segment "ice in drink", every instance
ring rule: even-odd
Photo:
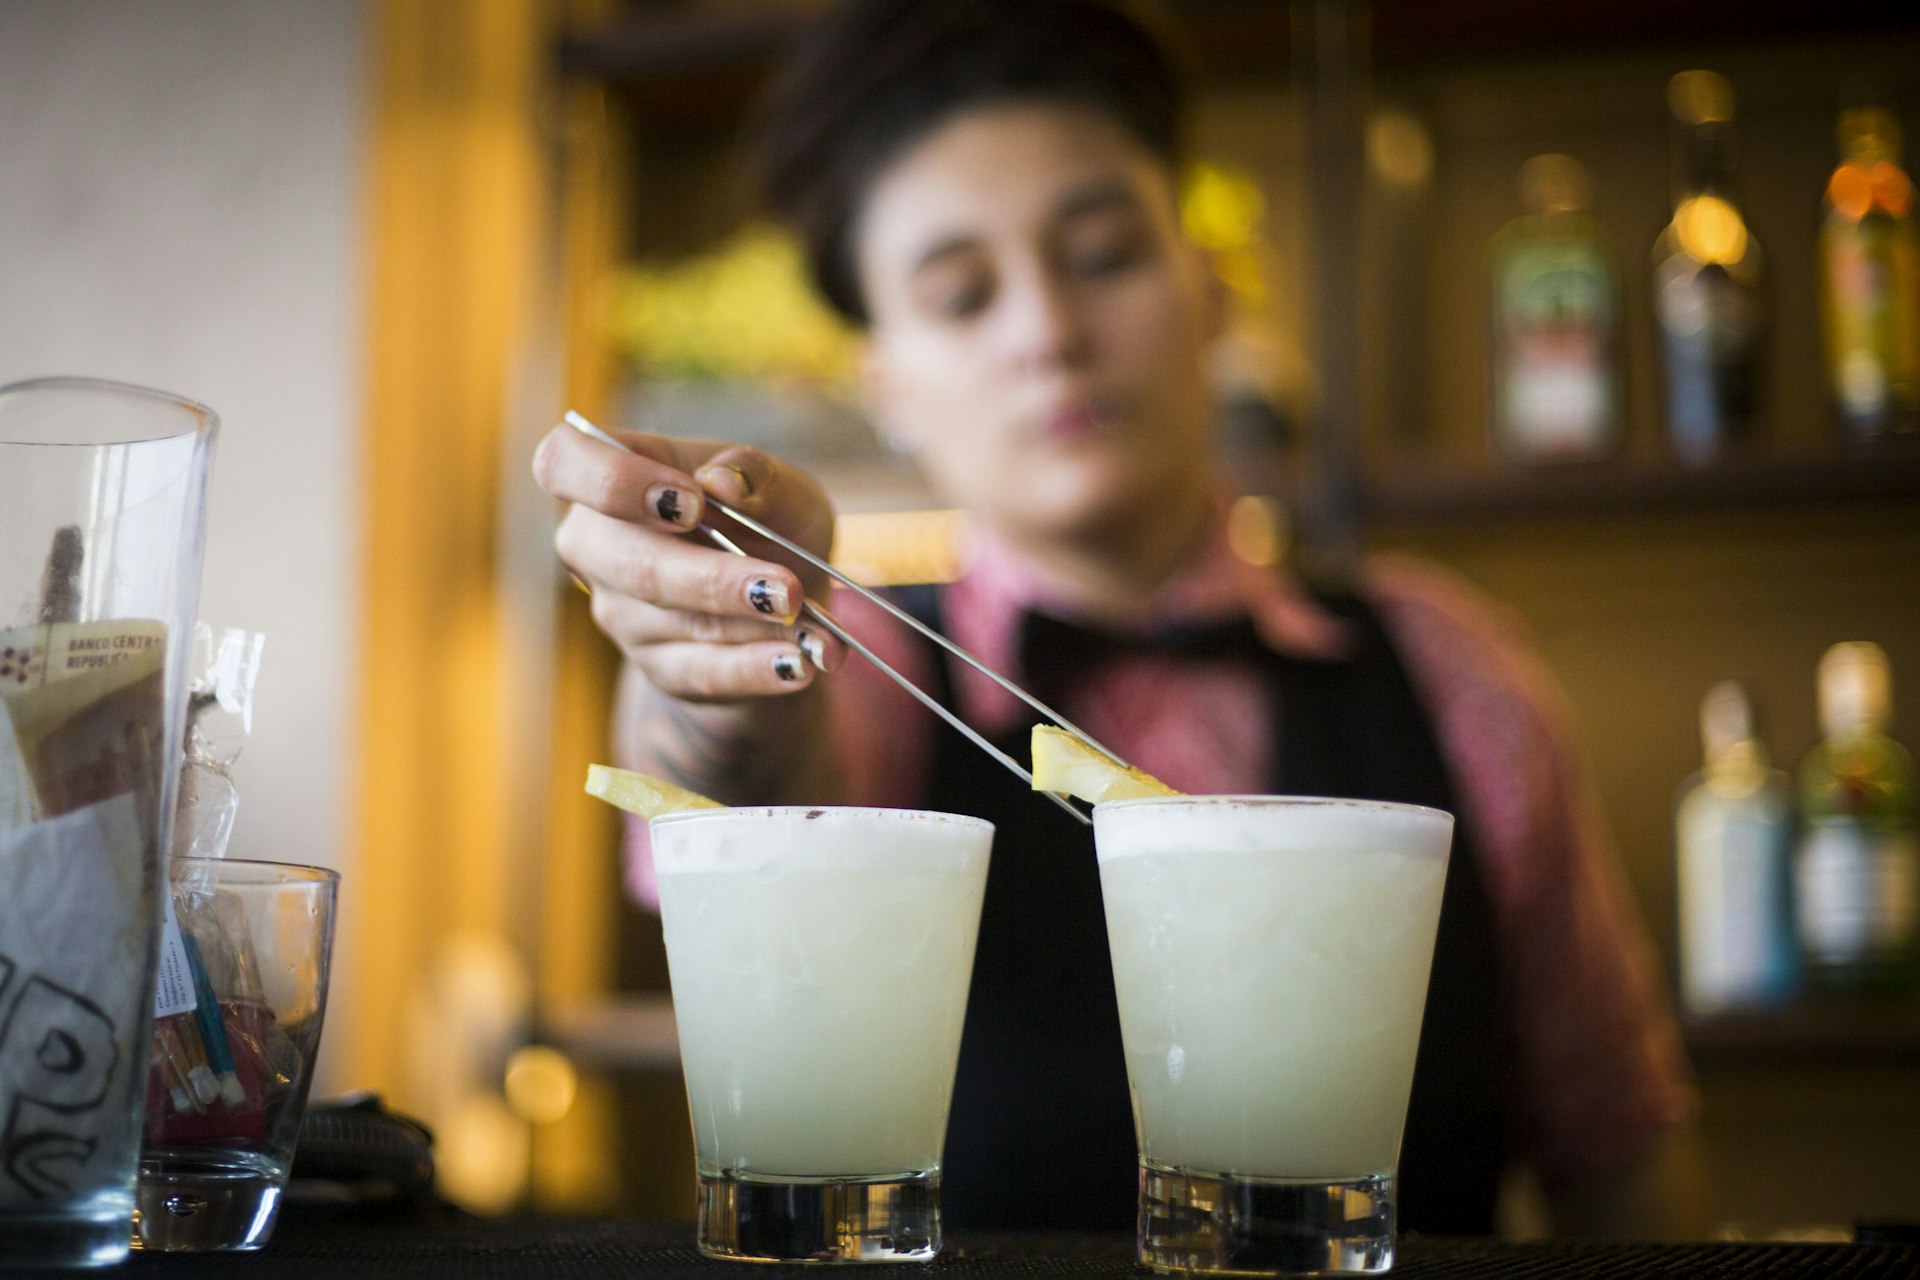
[[[739,1213],[758,1188],[778,1188],[789,1205],[796,1182],[824,1196],[819,1213],[837,1216],[834,1197],[937,1205],[937,1181],[993,828],[977,819],[903,810],[727,809],[678,814],[653,821],[652,836],[666,945],[701,1186],[702,1248],[728,1256],[928,1257],[938,1244],[937,1209],[921,1227],[892,1231],[907,1246],[833,1245],[830,1225],[794,1220],[784,1240],[766,1237],[767,1204]],[[741,1239],[740,1215],[753,1219],[756,1240]],[[858,1216],[877,1221],[871,1202]]]
[[[1309,1258],[1262,1260],[1259,1241],[1250,1242],[1241,1266],[1211,1267],[1142,1250],[1148,1263],[1225,1270],[1368,1270],[1368,1257],[1391,1259],[1391,1190],[1410,1087],[1445,876],[1452,818],[1438,811],[1384,804],[1268,798],[1186,798],[1116,803],[1095,809],[1096,833],[1118,1000],[1147,1188],[1158,1171],[1185,1187],[1195,1176],[1218,1183],[1207,1196],[1228,1201],[1236,1185],[1253,1201],[1271,1185],[1326,1196],[1356,1186],[1386,1206],[1360,1230],[1387,1236],[1354,1255],[1335,1245],[1322,1267]]]

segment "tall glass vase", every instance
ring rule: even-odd
[[[218,418],[202,405],[164,392],[86,379],[50,379],[0,386],[0,1260],[25,1265],[108,1265],[126,1256],[140,1138],[163,871],[169,845],[204,540],[205,492]]]

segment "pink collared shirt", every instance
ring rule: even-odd
[[[1603,826],[1562,696],[1526,638],[1524,624],[1436,565],[1384,556],[1366,565],[1360,588],[1388,626],[1430,715],[1479,841],[1483,875],[1496,917],[1502,970],[1511,985],[1518,1054],[1513,1112],[1520,1149],[1549,1190],[1578,1184],[1639,1156],[1693,1113],[1695,1093],[1649,943]],[[1059,710],[1113,750],[1178,789],[1199,795],[1265,791],[1276,725],[1258,673],[1243,663],[1128,652],[1102,665]],[[1296,656],[1329,656],[1343,644],[1342,627],[1283,573],[1241,562],[1218,528],[1205,546],[1129,623],[1142,629],[1250,616],[1269,647]],[[854,658],[830,677],[836,733],[854,804],[910,806],[923,794],[934,732],[952,732],[865,662]],[[1029,608],[1070,616],[1060,584],[989,535],[976,535],[968,571],[943,596],[943,620],[950,638],[1018,681],[1017,632]],[[843,591],[833,609],[855,634],[922,687],[933,686],[928,646],[861,598]],[[961,666],[953,684],[960,714],[989,737],[1022,720],[1021,704],[986,678]],[[635,841],[628,869],[634,893],[650,906],[657,898],[643,841]]]

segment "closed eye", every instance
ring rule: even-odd
[[[937,291],[932,299],[933,309],[942,317],[954,320],[968,319],[985,310],[991,299],[991,289],[981,283],[969,283],[943,291]]]
[[[1076,247],[1069,253],[1068,264],[1071,273],[1082,279],[1095,280],[1123,273],[1145,261],[1148,255],[1146,248],[1136,239],[1129,237],[1104,243]]]

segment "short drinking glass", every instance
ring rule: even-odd
[[[1095,809],[1096,843],[1140,1153],[1139,1258],[1157,1271],[1244,1274],[1380,1273],[1393,1263],[1396,1172],[1454,823],[1444,812],[1394,804],[1274,797],[1185,797],[1105,803]]]
[[[145,1130],[134,1213],[133,1248],[147,1251],[241,1251],[262,1248],[272,1233],[305,1107],[326,1004],[338,875],[322,868],[223,858],[174,858],[171,870],[173,897],[160,964],[160,993],[149,1055]]]
[[[905,810],[762,808],[697,811],[654,819],[651,831],[676,1018],[696,1150],[698,1247],[710,1256],[767,1261],[897,1262],[931,1259],[941,1246],[938,1182],[993,828],[979,819]]]

